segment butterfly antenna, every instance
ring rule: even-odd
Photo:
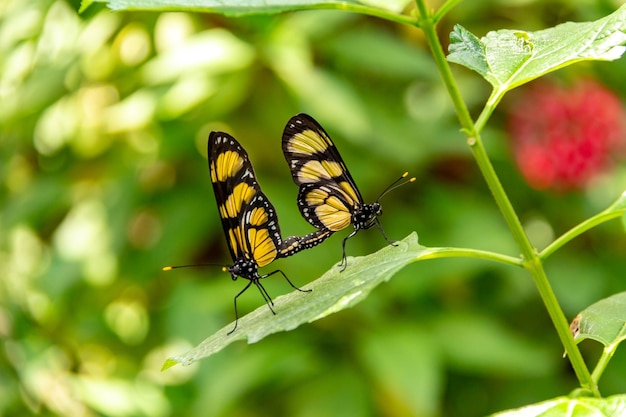
[[[162,271],[169,271],[175,269],[192,267],[215,266],[222,268],[226,268],[222,265],[216,264],[210,264],[206,263],[208,264],[191,264],[187,265],[171,266],[167,266],[162,268]]]
[[[411,177],[411,178],[405,181],[402,181],[408,176],[408,172],[405,172],[396,180],[387,187],[379,196],[375,202],[379,202],[382,197],[391,191],[396,189],[404,185],[415,181],[416,179],[415,177]]]

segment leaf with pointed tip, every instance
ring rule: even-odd
[[[235,341],[247,339],[248,343],[254,343],[273,333],[295,329],[302,324],[314,321],[352,306],[364,299],[374,287],[388,280],[400,269],[433,251],[420,245],[416,234],[412,233],[394,246],[389,245],[375,253],[364,257],[348,258],[348,267],[341,273],[336,265],[318,279],[301,289],[311,289],[312,293],[304,293],[297,291],[278,297],[273,301],[277,315],[272,315],[265,305],[239,319],[237,330],[228,336],[227,332],[233,328],[233,322],[206,339],[196,347],[183,355],[167,359],[162,368],[164,370],[178,364],[188,365],[202,358],[212,355]]]
[[[517,409],[500,412],[491,415],[491,417],[548,417],[552,416],[585,417],[614,417],[626,415],[626,395],[621,394],[605,398],[579,397],[577,398],[559,397],[535,404],[525,406]]]
[[[479,73],[501,94],[516,87],[557,69],[584,60],[614,60],[620,58],[626,49],[626,4],[619,9],[610,15],[596,21],[579,23],[569,22],[544,30],[533,32],[517,30],[500,30],[491,32],[479,39],[460,25],[456,25],[450,36],[449,54],[447,60],[462,65]]]
[[[410,0],[230,0],[226,1],[222,0],[106,0],[112,10],[175,10],[218,13],[230,16],[240,16],[244,15],[277,13],[296,10],[317,9],[339,9],[368,12],[375,14],[376,10],[400,14]]]
[[[622,292],[601,300],[591,305],[582,311],[573,321],[570,326],[574,338],[577,342],[587,339],[592,339],[601,343],[605,346],[613,345],[617,344],[626,339],[626,292]]]

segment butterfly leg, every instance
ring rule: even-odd
[[[238,315],[237,302],[237,298],[242,294],[249,288],[252,283],[251,279],[246,286],[234,297],[234,307],[236,320],[235,321],[235,325],[232,330],[227,333],[227,335],[229,335],[233,333],[236,329],[238,324],[238,320],[239,316]]]
[[[346,252],[345,248],[347,240],[354,236],[360,229],[355,228],[343,241],[342,244],[342,260],[340,263],[340,272],[342,272],[346,269],[347,265],[347,261]]]
[[[390,245],[394,246],[398,246],[397,242],[395,241],[391,241],[387,236],[385,233],[383,228],[378,219],[377,220],[376,218],[375,223],[377,227],[380,231],[385,239]]]
[[[260,292],[264,300],[268,306],[270,310],[274,315],[276,314],[273,308],[274,303],[273,302],[269,294],[259,281],[258,280],[254,280],[255,285],[256,285]],[[267,274],[269,275],[263,276],[265,277],[270,275],[272,274]]]
[[[280,272],[282,275],[291,286],[295,289],[301,292],[309,292],[313,291],[311,289],[305,290],[301,289],[293,284],[289,279],[284,272],[280,270],[276,270],[269,274],[268,275],[268,276],[278,272]]]

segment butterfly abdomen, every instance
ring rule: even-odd
[[[311,248],[318,245],[332,235],[332,231],[326,229],[322,230],[318,230],[303,236],[291,236],[283,240],[282,245],[278,252],[278,257],[287,257],[303,250]]]

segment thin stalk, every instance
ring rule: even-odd
[[[463,0],[448,0],[444,3],[440,7],[433,16],[433,23],[436,24],[440,21],[443,16],[444,16],[454,7],[460,2]]]
[[[545,273],[541,260],[531,244],[487,156],[478,134],[472,150],[479,166],[500,209],[510,230],[519,246],[524,259],[524,267],[530,272],[536,286],[570,361],[582,387],[590,390],[594,395],[599,396],[597,385],[592,379],[577,346],[574,341],[569,328],[569,324],[559,304]]]
[[[598,389],[597,382],[593,380],[569,329],[569,324],[559,304],[545,273],[542,263],[538,256],[534,256],[531,260],[526,262],[526,267],[530,272],[544,304],[550,316],[554,326],[564,347],[571,364],[582,388],[588,389],[595,397],[600,397],[600,393]]]
[[[457,258],[462,257],[489,260],[500,263],[519,267],[523,267],[524,263],[522,259],[505,255],[498,253],[487,251],[465,248],[441,247],[443,248],[430,248],[421,253],[418,258],[419,260],[423,260],[447,258]]]
[[[495,109],[501,98],[499,90],[494,89],[491,94],[486,104],[478,118],[475,124],[475,128],[477,132],[482,132],[487,122]]]
[[[597,385],[593,380],[575,343],[569,329],[569,325],[545,274],[541,260],[530,242],[504,189],[488,157],[481,138],[461,97],[442,48],[436,33],[435,21],[429,13],[423,0],[415,0],[420,14],[420,23],[439,71],[450,95],[458,117],[465,133],[468,137],[468,142],[479,167],[498,206],[513,236],[521,250],[524,261],[524,266],[531,274],[543,302],[556,329],[581,386],[591,391],[594,395],[599,396]],[[483,119],[489,119],[489,111]]]
[[[561,247],[578,236],[596,226],[613,219],[620,217],[624,214],[624,210],[612,211],[608,209],[582,222],[563,234],[540,252],[539,255],[540,259],[544,260]]]
[[[615,344],[610,344],[604,347],[602,354],[597,363],[592,373],[592,379],[597,383],[606,368],[614,353],[619,343],[613,343]]]
[[[458,118],[463,130],[467,132],[468,136],[473,136],[474,128],[472,119],[458,88],[451,71],[450,67],[447,63],[446,57],[444,52],[440,45],[436,31],[436,27],[427,10],[423,0],[416,0],[420,16],[419,20],[420,26],[424,32],[437,67],[444,83],[452,100]]]

